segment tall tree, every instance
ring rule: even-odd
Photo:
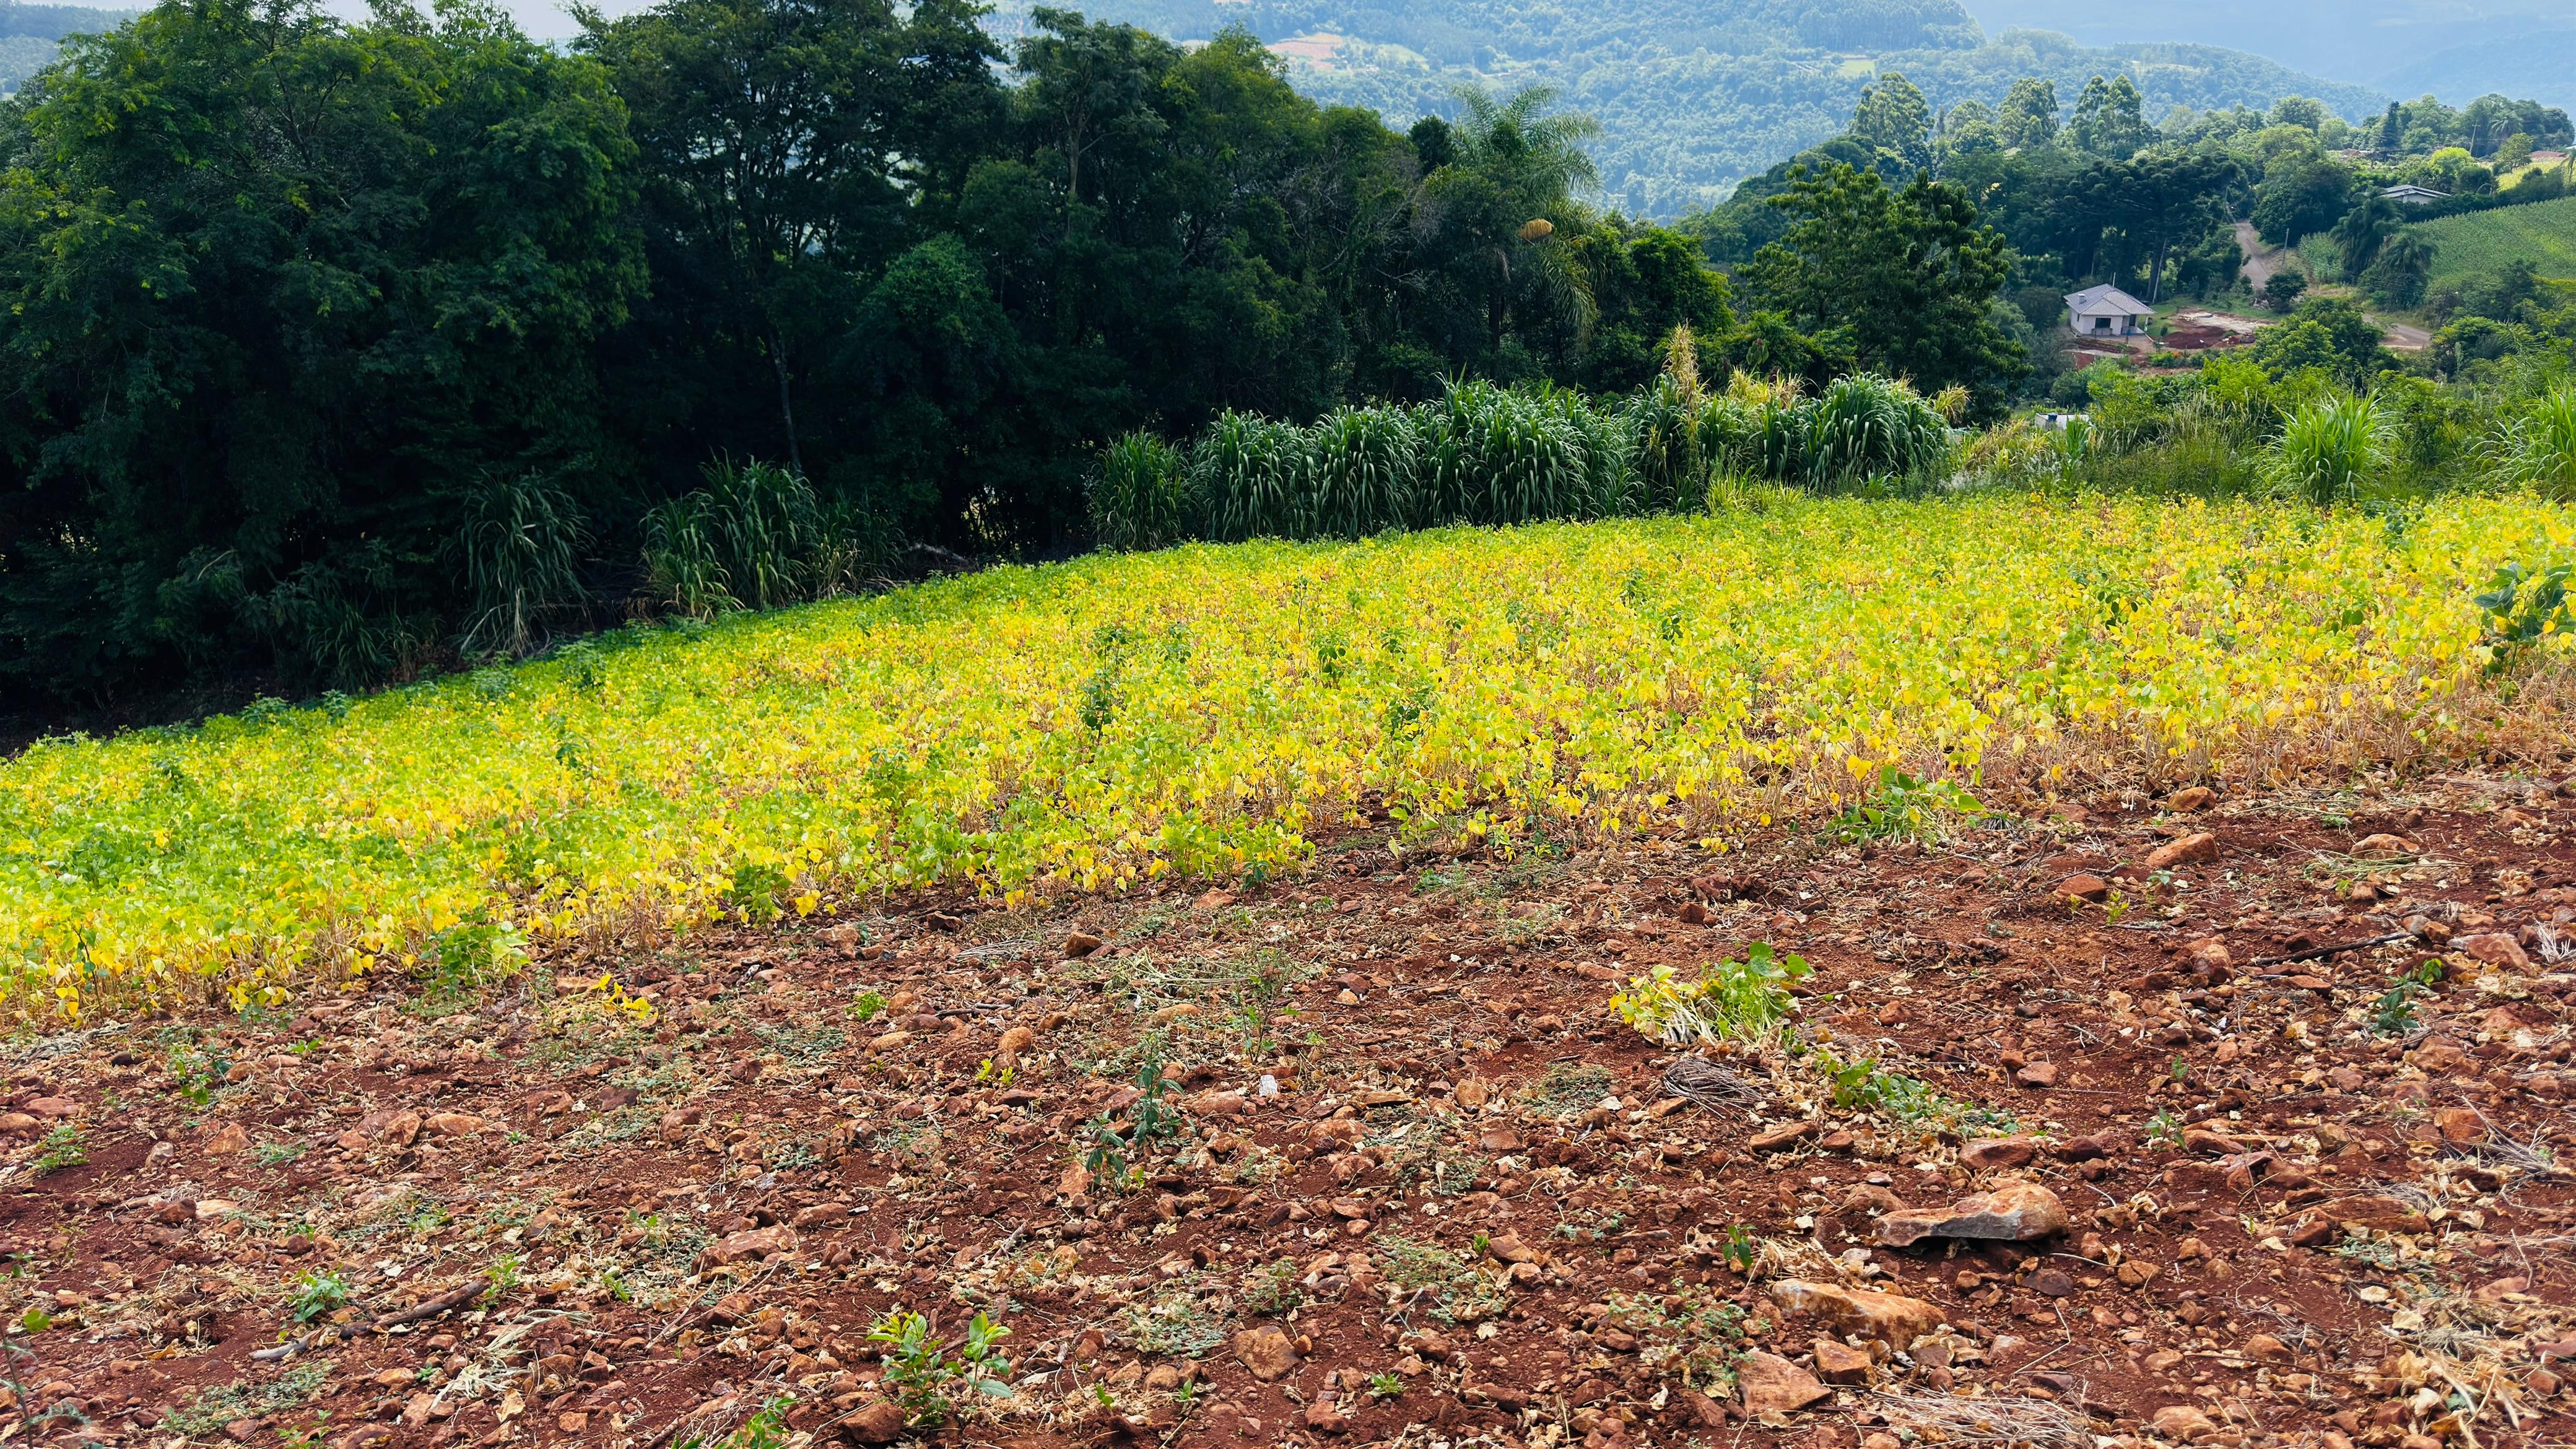
[[[294,0],[167,3],[115,31],[79,39],[10,108],[11,167],[0,182],[0,443],[15,490],[0,501],[0,673],[48,690],[104,694],[138,677],[278,656],[304,663],[307,678],[342,685],[378,680],[446,652],[469,602],[454,578],[469,514],[548,519],[544,555],[559,560],[604,444],[595,347],[645,285],[623,112],[597,65],[528,42],[497,8],[449,3],[434,20],[393,8],[352,26]]]
[[[1875,84],[1865,87],[1856,105],[1848,133],[1863,144],[1898,157],[1907,165],[1918,168],[1930,165],[1930,110],[1921,92],[1900,73],[1891,72]]]
[[[2106,81],[2098,75],[2088,80],[2077,102],[2069,129],[2069,139],[2078,150],[2114,159],[2127,159],[2145,144],[2147,132],[2141,115],[2142,97],[2125,72]]]
[[[1750,294],[1757,306],[1776,310],[1808,334],[1845,333],[1861,365],[1909,378],[1928,390],[1961,383],[1973,389],[1987,409],[1999,405],[2007,385],[2028,371],[2021,347],[1995,320],[1996,292],[2013,268],[2013,252],[1999,231],[1980,225],[1975,208],[1960,189],[1921,174],[1902,191],[1891,190],[1879,175],[1839,164],[1820,175],[1802,175],[1771,204],[1800,217],[1779,241],[1762,249],[1748,269]]]
[[[934,0],[899,17],[891,0],[667,0],[656,8],[614,20],[582,7],[580,49],[607,65],[629,110],[643,162],[652,217],[670,246],[667,264],[695,272],[721,350],[760,357],[773,381],[777,445],[800,474],[805,464],[795,401],[797,378],[855,306],[862,281],[904,246],[913,196],[926,176],[913,148],[920,102],[970,112],[983,97],[965,80],[973,63],[996,58],[953,0]]]
[[[2014,82],[1998,110],[1996,125],[2005,146],[2016,148],[2029,148],[2047,145],[2055,139],[2059,124],[2059,103],[2053,82],[2035,77],[2025,77]]]

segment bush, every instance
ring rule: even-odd
[[[2277,491],[2323,505],[2355,499],[2363,482],[2377,473],[2387,462],[2388,430],[2386,420],[2375,400],[2367,395],[2333,395],[2301,408],[2290,417],[2268,455],[2264,475]]]
[[[549,614],[578,609],[584,594],[575,556],[584,527],[578,510],[569,497],[543,477],[527,475],[491,483],[466,501],[458,542],[475,611],[458,643],[468,657],[502,654],[525,658],[540,646],[544,632],[541,620]]]
[[[1582,515],[1596,464],[1593,440],[1570,420],[1567,407],[1480,381],[1454,386],[1443,400],[1427,409],[1422,456],[1428,506],[1422,521],[1431,525],[1459,522],[1500,526]]]
[[[1950,442],[1949,426],[1937,410],[1904,383],[1871,374],[1860,374],[1838,378],[1805,407],[1803,480],[1813,487],[1919,474],[1940,462]]]

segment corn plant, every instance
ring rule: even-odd
[[[775,465],[757,461],[741,464],[722,458],[705,469],[709,502],[706,517],[730,595],[748,608],[768,609],[811,597],[811,559],[823,540],[814,492],[803,477]]]
[[[643,562],[648,595],[653,606],[683,618],[703,619],[743,607],[729,591],[707,518],[709,501],[704,493],[693,493],[658,504],[644,515]]]
[[[2265,477],[2278,492],[2322,506],[2354,499],[2365,481],[2377,474],[2388,460],[2389,427],[2377,403],[2367,395],[2331,395],[2293,412],[2266,458]]]
[[[1937,410],[1903,383],[1865,373],[1838,378],[1804,408],[1803,478],[1811,487],[1901,476],[1926,470],[1939,461],[1949,442],[1948,425]]]

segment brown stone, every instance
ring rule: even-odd
[[[470,1114],[455,1112],[442,1112],[427,1117],[422,1125],[440,1136],[470,1136],[483,1130],[487,1124],[483,1118]]]
[[[250,1143],[245,1129],[239,1123],[227,1123],[207,1137],[203,1144],[203,1150],[210,1155],[237,1153],[247,1148]]]
[[[23,1104],[23,1111],[39,1118],[50,1119],[66,1119],[76,1116],[78,1111],[77,1105],[68,1098],[48,1095],[34,1098]]]
[[[1958,1155],[1960,1165],[1972,1171],[1985,1171],[2023,1166],[2033,1161],[2037,1154],[2037,1145],[2027,1137],[2015,1136],[2004,1138],[1986,1138],[1972,1139],[1962,1146]]]
[[[1064,958],[1079,959],[1099,951],[1104,943],[1100,937],[1081,931],[1070,932],[1061,947]]]
[[[2451,944],[2453,950],[2488,965],[2517,970],[2526,969],[2530,963],[2528,955],[2513,936],[2500,932],[2489,932],[2458,937]]]
[[[1900,1349],[1941,1326],[1942,1310],[1922,1300],[1896,1294],[1784,1278],[1771,1285],[1772,1297],[1787,1310],[1812,1313],[1824,1326],[1842,1334],[1877,1340]]]
[[[2024,1085],[2036,1088],[2051,1088],[2057,1080],[2059,1068],[2053,1062],[2040,1061],[2028,1064],[2015,1072],[2016,1080]]]
[[[2053,1190],[2033,1184],[2011,1182],[1989,1193],[1965,1197],[1948,1209],[1909,1209],[1880,1217],[1875,1227],[1879,1243],[1886,1246],[1905,1246],[1927,1237],[1965,1238],[2022,1241],[2039,1238],[2063,1229],[2068,1221],[2064,1207]]]
[[[1862,1384],[1870,1381],[1874,1361],[1869,1354],[1831,1338],[1820,1338],[1815,1341],[1813,1356],[1818,1376],[1828,1384]]]
[[[1275,1327],[1265,1326],[1236,1332],[1231,1342],[1232,1353],[1256,1379],[1265,1383],[1277,1381],[1295,1370],[1298,1362],[1298,1355],[1294,1344],[1284,1332]]]
[[[1754,1136],[1746,1145],[1752,1151],[1769,1151],[1784,1147],[1815,1132],[1820,1125],[1814,1120],[1805,1120],[1772,1127]]]
[[[1746,1354],[1737,1364],[1738,1380],[1746,1413],[1755,1416],[1791,1413],[1829,1397],[1831,1391],[1812,1374],[1780,1355],[1759,1351]]]
[[[2212,863],[2219,859],[2219,845],[2213,833],[2203,831],[2186,834],[2150,852],[2145,859],[2144,866],[2149,871],[2165,870],[2181,864]]]
[[[2415,842],[2394,834],[2382,832],[2365,836],[2354,845],[2353,855],[2365,857],[2382,857],[2416,854],[2418,847]]]
[[[1486,1252],[1498,1261],[1508,1264],[1533,1263],[1538,1256],[1511,1232],[1489,1234],[1486,1240]]]
[[[723,1265],[747,1260],[758,1261],[773,1253],[792,1251],[799,1243],[799,1234],[791,1227],[782,1224],[735,1233],[707,1247],[702,1255],[709,1265]]]
[[[1020,1053],[1030,1050],[1035,1044],[1037,1034],[1027,1025],[1015,1025],[1004,1031],[998,1042],[997,1053],[1004,1058],[1016,1058]]]
[[[2292,1356],[2287,1346],[2275,1336],[2256,1332],[2242,1341],[2241,1350],[2247,1356],[2265,1363],[2287,1363]]]
[[[2202,1411],[2189,1405],[2176,1404],[2158,1408],[2151,1417],[2150,1426],[2158,1436],[2190,1442],[2217,1433],[2217,1425]]]
[[[2451,1107],[2438,1110],[2432,1115],[2434,1123],[2444,1141],[2456,1145],[2465,1145],[2482,1141],[2486,1135],[2487,1127],[2485,1118],[2476,1110],[2464,1107]]]
[[[809,1206],[799,1210],[793,1215],[792,1222],[797,1229],[840,1224],[848,1221],[851,1215],[849,1207],[844,1203],[828,1202]]]
[[[1330,1434],[1342,1434],[1350,1429],[1352,1421],[1341,1412],[1333,1398],[1329,1395],[1317,1398],[1308,1405],[1303,1416],[1305,1425],[1316,1432]]]
[[[900,1405],[890,1400],[881,1399],[861,1406],[841,1422],[839,1429],[844,1438],[859,1444],[880,1445],[894,1443],[902,1436],[905,1428],[905,1417]]]
[[[2177,792],[2168,800],[2168,807],[2174,811],[2187,813],[2196,812],[2209,808],[2216,800],[2216,792],[2207,786],[2191,786]]]
[[[2059,896],[2098,904],[2107,901],[2110,890],[2108,883],[2098,876],[2090,873],[2078,873],[2061,880],[2056,888]]]
[[[1453,1091],[1454,1098],[1461,1107],[1471,1110],[1481,1110],[1491,1098],[1491,1087],[1480,1079],[1470,1078],[1458,1083]]]

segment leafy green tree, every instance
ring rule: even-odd
[[[11,165],[0,188],[0,438],[16,486],[0,514],[0,671],[43,691],[102,697],[140,678],[240,664],[281,665],[302,681],[360,684],[447,658],[472,606],[460,544],[473,500],[535,474],[565,538],[577,527],[580,499],[603,488],[599,344],[646,283],[623,111],[597,64],[528,42],[497,9],[451,3],[433,20],[398,10],[352,26],[291,0],[174,0],[113,31],[80,39],[8,108]],[[550,598],[563,537],[483,557],[534,562],[546,580],[494,580],[497,597]]]
[[[2058,130],[2060,105],[2053,82],[2036,77],[2025,77],[2014,82],[1999,107],[1996,125],[2006,147],[2028,148],[2048,145],[2054,141]]]
[[[2330,233],[2340,247],[2345,277],[2356,280],[2376,259],[2382,246],[2403,227],[2403,218],[2396,204],[2375,191],[2370,191],[2348,210],[2332,229]]]
[[[2348,384],[2361,383],[2388,362],[2378,327],[2349,302],[2339,298],[2308,297],[2286,322],[2264,329],[2251,348],[2251,356],[2277,380],[2303,370],[2317,370]]]
[[[1907,166],[1924,167],[1931,163],[1931,114],[1922,93],[1900,73],[1890,72],[1876,84],[1863,88],[1847,132],[1860,143],[1900,158]]]
[[[2307,96],[2285,95],[2275,102],[2269,115],[2268,124],[2297,127],[2313,132],[2321,129],[2328,115],[2327,108],[2320,102]]]
[[[2141,115],[2142,97],[2125,72],[2106,82],[2098,75],[2089,80],[2078,99],[2069,128],[2069,140],[2080,151],[2116,159],[2126,159],[2143,146],[2148,134]]]
[[[1900,193],[1876,174],[1838,165],[1820,175],[1801,175],[1773,205],[1798,217],[1780,240],[1762,249],[1748,269],[1749,292],[1760,307],[1777,311],[1802,333],[1845,332],[1860,366],[1908,378],[1928,393],[1955,384],[1968,386],[1988,408],[1998,405],[2008,385],[2028,371],[2021,349],[1997,324],[1989,307],[2013,266],[2013,250],[1998,231],[1979,224],[1976,209],[1959,189],[1921,174]]]
[[[2251,219],[2265,242],[2293,246],[2305,236],[2331,229],[2351,206],[2355,185],[2353,173],[2341,163],[2310,150],[2285,152],[2271,160],[2255,193]]]

